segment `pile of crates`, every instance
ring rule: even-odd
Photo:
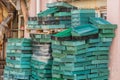
[[[50,49],[51,44],[46,42],[45,44],[45,42],[43,43],[33,41],[33,52],[31,64],[32,68],[32,75],[31,80],[47,80],[52,78],[51,70],[52,66],[52,60],[51,51],[51,47]]]
[[[89,68],[91,71],[91,72],[88,76],[89,79],[96,80],[108,80],[109,76],[108,63],[109,65],[109,57],[110,51],[109,53],[111,42],[112,44],[112,40],[115,36],[115,28],[116,30],[117,25],[110,24],[110,23],[106,21],[101,18],[91,18],[90,21],[93,25],[97,26],[97,27],[99,31],[98,35],[99,37],[95,39],[90,39],[88,40],[89,48],[87,50],[86,54],[86,58],[91,61],[91,64],[86,66],[88,70]]]
[[[54,2],[56,3],[51,3],[47,4],[48,9],[44,11],[37,14],[37,17],[30,17],[28,20],[28,30],[30,31],[30,35],[33,40],[33,41],[43,43],[50,43],[51,41],[51,35],[52,35],[64,30],[65,29],[71,27],[71,11],[72,9],[76,9],[77,8],[67,3],[61,2]]]
[[[93,9],[82,9],[78,10],[72,10],[71,13],[71,23],[72,27],[75,27],[81,25],[90,23],[89,22],[89,18],[91,17],[95,17],[95,10]]]
[[[32,69],[32,75],[31,80],[46,80],[50,79],[51,80],[52,78],[52,71],[51,73],[52,65],[51,44],[50,45],[51,41],[51,35],[59,32],[63,30],[68,27],[71,27],[71,9],[74,7],[66,3],[61,2],[57,2],[57,5],[52,3],[50,4],[48,4],[48,9],[44,11],[39,13],[37,17],[36,19],[36,17],[32,18],[29,18],[28,23],[28,28],[30,31],[30,37],[32,38],[33,44],[33,54],[31,63]],[[65,4],[67,5],[62,5]],[[53,5],[55,6],[50,6]]]
[[[32,73],[31,80],[46,80],[50,79],[55,80],[108,80],[109,72],[108,68],[109,58],[109,50],[112,40],[115,36],[114,32],[116,28],[116,25],[111,24],[108,22],[100,18],[95,18],[95,10],[93,9],[89,9],[71,10],[76,8],[68,4],[61,2],[56,2],[54,3],[48,4],[48,9],[44,11],[39,13],[37,18],[29,18],[28,24],[28,28],[34,31],[31,31],[30,37],[32,38],[33,44],[33,53],[31,63],[32,69]],[[70,28],[65,30],[64,31],[65,28]],[[54,34],[57,33],[59,34]],[[52,37],[50,36],[53,35]]]
[[[30,63],[31,64],[32,48],[32,44],[30,39],[22,38],[18,39],[14,38],[12,38],[8,40],[7,46],[7,50],[6,53],[7,51],[6,60],[6,65],[4,71],[4,80],[29,80],[31,75],[31,67]]]
[[[52,41],[52,47],[53,51],[52,54],[53,58],[52,73],[52,80],[80,80],[84,79],[83,80],[87,79],[87,75],[86,74],[90,73],[90,70],[85,70],[84,66],[88,63],[85,58],[85,54],[87,47],[86,43],[85,45],[85,40],[81,40],[83,41]]]
[[[92,18],[88,21],[92,24],[87,24],[80,26],[75,27],[71,29],[66,30],[53,36],[54,37],[52,41],[52,54],[53,58],[52,73],[52,79],[55,80],[64,80],[62,79],[69,80],[108,80],[109,72],[108,68],[109,60],[109,53],[110,55],[109,49],[112,42],[112,40],[115,36],[114,32],[117,26],[109,23],[109,22],[100,18]],[[66,35],[67,32],[70,35]],[[64,36],[65,35],[67,36]],[[64,39],[61,39],[62,38]]]
[[[56,2],[54,3],[50,3],[46,5],[48,5],[48,9],[42,12],[38,13],[38,15],[36,19],[31,17],[30,19],[29,17],[28,24],[28,29],[61,29],[71,27],[71,11],[72,9],[76,9],[77,8],[67,3],[61,2]]]

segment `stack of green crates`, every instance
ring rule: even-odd
[[[90,23],[89,22],[89,18],[91,17],[95,17],[95,10],[93,9],[82,9],[78,10],[72,10],[71,13],[71,23],[72,27],[80,26],[81,25]]]
[[[52,76],[51,70],[52,66],[52,58],[51,53],[51,49],[50,46],[52,45],[47,42],[41,42],[33,41],[33,52],[31,64],[32,68],[32,73],[31,80],[51,80]]]
[[[52,73],[52,79],[55,80],[108,80],[109,76],[109,71],[108,67],[109,61],[109,56],[110,52],[109,52],[112,41],[115,36],[115,34],[114,32],[117,26],[112,24],[111,24],[105,20],[100,18],[92,18],[89,20],[91,24],[87,24],[80,26],[72,28],[70,37],[74,37],[71,40],[65,41],[57,39],[53,39],[52,42],[52,54],[53,58]],[[65,35],[64,31],[52,36],[58,37],[61,37]],[[95,37],[90,37],[88,36],[93,36],[91,35],[98,35]],[[76,40],[76,38],[78,39],[80,40]],[[81,38],[84,37],[84,39]]]
[[[4,80],[29,80],[31,75],[31,68],[30,64],[31,64],[32,48],[31,40],[29,39],[22,38],[18,39],[14,38],[12,38],[8,40],[7,47],[7,52],[6,50],[7,54],[6,61],[6,65],[4,71]]]
[[[63,2],[56,2],[54,3],[48,3],[47,8],[48,6],[48,9],[44,11],[40,12],[37,14],[37,18],[35,19],[36,18],[30,19],[29,17],[28,24],[28,28],[31,29],[61,29],[71,27],[71,23],[70,25],[71,21],[71,11],[73,8],[77,8],[67,3]],[[58,21],[59,19],[59,22],[55,24],[54,23]],[[53,23],[54,24],[49,24],[49,23]],[[45,19],[50,18],[47,20]],[[64,9],[66,10],[63,10]],[[67,17],[69,18],[66,18]]]
[[[117,26],[112,24],[111,24],[105,20],[101,18],[91,18],[90,21],[93,25],[96,25],[99,30],[98,36],[99,36],[98,38],[94,39],[90,39],[88,40],[89,48],[87,50],[86,55],[86,59],[92,62],[91,63],[91,64],[86,66],[86,69],[90,69],[92,71],[90,72],[92,73],[88,74],[88,78],[91,80],[108,80],[109,76],[108,63],[109,65],[109,53],[110,55],[109,49],[112,42],[112,39],[115,37],[115,33],[114,33]]]
[[[90,64],[91,63],[90,61],[86,59],[86,52],[88,48],[89,45],[87,43],[87,39],[83,38],[85,39],[79,40],[74,40],[74,37],[73,39],[66,41],[53,40],[52,43],[52,54],[53,58],[52,73],[52,79],[55,80],[64,80],[62,79],[69,80],[84,80],[88,78],[87,75],[88,74],[90,74],[90,70],[85,69],[86,65]],[[93,35],[98,33],[98,30],[96,26],[90,25],[84,25],[86,26],[81,26],[73,28],[68,29],[68,33],[72,33],[67,36],[77,37],[81,37],[85,36],[88,37],[89,35]],[[64,37],[64,35],[66,35],[67,30],[63,31],[53,36],[58,37]],[[74,35],[73,33],[74,31]]]
[[[90,72],[91,73],[87,74],[89,80],[108,80],[109,72],[108,68],[109,58],[109,48],[111,44],[112,39],[111,41],[104,41],[106,42],[102,41],[102,39],[97,38],[95,39],[89,39],[87,43],[88,43],[88,49],[86,51],[86,60],[89,61],[90,61],[90,63],[86,65],[85,69],[88,70],[90,70]]]
[[[52,79],[55,80],[80,80],[84,79],[83,80],[87,79],[87,75],[85,74],[90,73],[90,70],[85,70],[85,65],[88,63],[85,58],[85,55],[87,47],[86,42],[85,40],[79,41],[57,41],[53,40],[52,43],[52,51],[53,49],[52,54],[53,58],[52,73]]]

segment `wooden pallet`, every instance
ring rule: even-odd
[[[40,34],[54,34],[62,31],[66,29],[60,28],[62,29],[28,29],[26,30],[30,33],[31,33],[35,34],[33,33],[37,34],[35,33]]]

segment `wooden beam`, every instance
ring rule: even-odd
[[[28,11],[27,6],[25,2],[25,0],[20,0],[21,2],[21,9],[23,14],[24,20],[24,35],[27,33],[26,28],[27,23],[28,19]]]
[[[12,4],[15,9],[16,9],[16,6],[12,0],[10,0],[8,1]]]

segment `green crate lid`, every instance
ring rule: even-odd
[[[87,14],[91,13],[95,13],[95,9],[80,9],[76,10],[71,10],[71,14],[75,14],[82,13],[87,13]]]
[[[38,17],[48,16],[47,15],[57,12],[58,10],[59,12],[59,8],[53,7],[54,8],[50,8],[42,12],[38,13]]]
[[[105,20],[106,19],[98,18],[90,18],[90,20],[89,21],[93,24],[111,24],[111,23]]]
[[[85,36],[94,34],[98,33],[98,28],[96,26],[89,24],[84,24],[86,25],[77,26],[79,27],[74,27],[72,31],[72,36]]]
[[[68,28],[70,29],[67,29],[54,35],[52,36],[59,37],[67,37],[71,36],[71,34],[72,28]]]

